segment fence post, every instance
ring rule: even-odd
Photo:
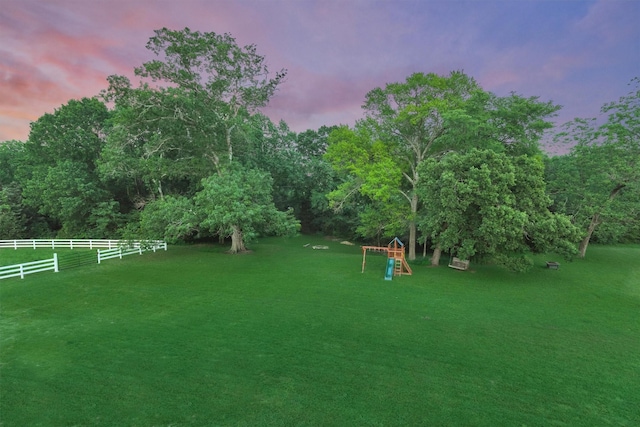
[[[100,254],[100,249],[97,249],[97,262],[99,265],[101,261]]]
[[[119,250],[119,258],[122,259],[122,247],[120,247]]]
[[[24,279],[24,268],[23,264],[20,264],[20,275],[21,279]]]
[[[57,253],[55,253],[53,254],[54,266],[54,272],[59,272],[58,264],[58,260]]]

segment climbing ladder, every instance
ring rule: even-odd
[[[412,271],[410,267],[404,258],[404,257],[400,258],[394,258],[395,261],[394,276],[407,275],[412,275]]]
[[[397,276],[402,275],[402,260],[398,258],[395,258],[395,263],[394,276]]]

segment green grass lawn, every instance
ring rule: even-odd
[[[147,253],[66,270],[0,281],[0,426],[284,426],[441,426],[640,426],[640,246],[590,247],[586,259],[562,264],[559,271],[543,268],[546,257],[538,257],[531,273],[512,274],[491,266],[474,266],[467,272],[415,265],[414,275],[383,281],[385,257],[368,254],[366,271],[361,273],[361,249],[302,235],[291,239],[264,239],[252,246],[253,254],[230,256],[217,246],[172,246],[167,252]],[[329,251],[302,247],[305,243],[330,245]]]
[[[62,249],[51,249],[41,248],[37,249],[25,248],[21,248],[16,250],[2,248],[4,249],[0,249],[0,267],[5,266],[34,261],[38,261],[52,258],[54,252],[60,253]]]

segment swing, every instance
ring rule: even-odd
[[[469,265],[469,260],[462,260],[458,258],[451,255],[448,267],[464,271],[468,269]]]

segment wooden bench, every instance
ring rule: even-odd
[[[552,269],[559,269],[560,264],[558,262],[548,261],[546,263],[547,268]]]

